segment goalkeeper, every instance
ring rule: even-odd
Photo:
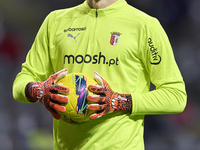
[[[17,101],[26,103],[41,102],[45,107],[54,116],[53,123],[54,150],[70,150],[74,149],[85,150],[110,150],[114,149],[125,150],[144,150],[144,142],[143,138],[144,126],[144,116],[152,114],[168,114],[179,113],[183,111],[186,105],[186,94],[184,81],[174,58],[173,52],[170,43],[166,34],[158,20],[131,6],[124,0],[86,0],[81,5],[71,8],[53,11],[45,19],[26,58],[26,60],[22,65],[22,69],[17,76],[13,85],[13,96]],[[70,92],[67,87],[55,85],[55,82],[68,73],[78,72],[87,74],[94,77],[101,84],[98,86],[90,85],[89,89],[101,96],[88,96],[86,100],[98,103],[95,105],[90,105],[88,109],[93,110],[98,110],[98,113],[90,115],[91,121],[80,125],[75,125],[61,121],[57,111],[65,112],[65,108],[61,104],[70,101],[67,97],[57,93],[66,93]],[[157,89],[149,91],[151,81]]]

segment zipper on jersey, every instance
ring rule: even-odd
[[[98,16],[98,12],[96,8],[96,19]]]
[[[96,25],[97,27],[98,17],[98,10],[96,9],[94,21],[95,21],[94,24],[93,36],[92,41],[93,45],[95,42],[94,40],[95,38],[97,28]]]

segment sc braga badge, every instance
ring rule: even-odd
[[[118,43],[119,38],[121,34],[122,33],[116,32],[111,32],[111,35],[110,44],[114,46],[115,45]]]

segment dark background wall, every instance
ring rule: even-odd
[[[41,104],[37,103],[30,105],[17,102],[12,98],[12,84],[16,75],[21,70],[21,64],[25,61],[25,57],[33,42],[39,28],[47,14],[52,10],[70,7],[80,4],[83,0],[23,0],[0,0],[0,87],[0,91],[1,95],[0,100],[0,150],[48,150],[52,149],[52,134],[52,116],[44,108]],[[168,115],[146,116],[145,125],[145,142],[146,150],[200,150],[200,111],[199,113],[200,103],[199,99],[200,95],[200,47],[200,40],[199,36],[200,32],[200,0],[126,0],[129,4],[159,19],[166,32],[168,35],[173,48],[176,60],[181,71],[186,84],[188,96],[188,103],[184,112],[176,115]]]

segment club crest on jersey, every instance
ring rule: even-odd
[[[120,35],[122,34],[118,32],[111,32],[111,35],[110,44],[114,46],[115,45],[118,43]]]

